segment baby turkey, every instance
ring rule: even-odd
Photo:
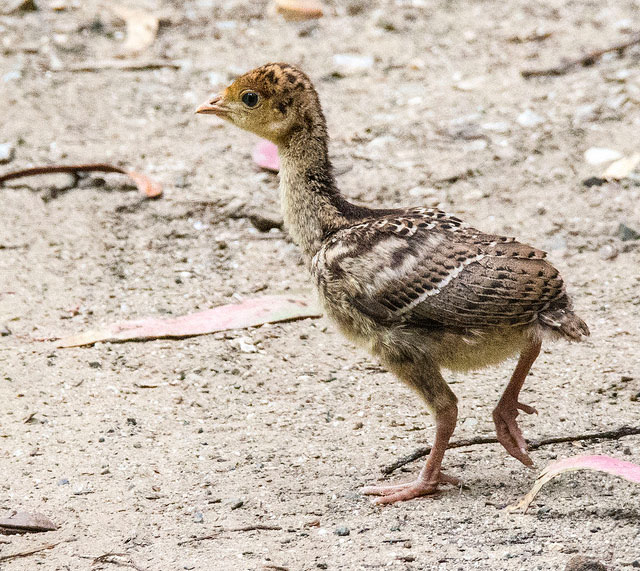
[[[302,250],[327,315],[347,337],[372,352],[386,368],[419,393],[436,418],[436,434],[431,453],[415,482],[391,486],[364,487],[363,493],[380,496],[376,503],[392,503],[434,493],[441,483],[457,484],[458,480],[441,472],[441,463],[457,420],[457,399],[441,374],[441,369],[467,370],[495,364],[519,353],[519,362],[493,413],[498,439],[509,453],[529,467],[533,464],[516,420],[519,412],[536,413],[534,408],[519,402],[519,393],[545,337],[563,337],[576,341],[590,334],[586,325],[574,312],[559,272],[545,260],[545,253],[508,237],[486,234],[435,208],[373,209],[352,204],[342,197],[336,185],[328,155],[328,134],[318,95],[308,77],[299,68],[283,63],[270,63],[248,72],[198,108],[196,113],[213,114],[277,144],[281,161],[280,194],[286,228]]]

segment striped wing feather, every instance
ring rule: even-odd
[[[546,253],[508,238],[482,233],[437,210],[414,209],[400,216],[390,216],[342,229],[325,243],[315,263],[319,285],[334,288],[340,283],[344,294],[359,310],[380,322],[457,329],[517,326],[531,323],[546,309],[567,304],[563,283],[556,269],[544,259]]]

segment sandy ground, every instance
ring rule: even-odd
[[[640,2],[361,1],[327,2],[327,15],[317,22],[289,23],[267,16],[265,2],[207,0],[140,4],[164,16],[157,40],[143,57],[178,61],[178,69],[80,72],[65,71],[69,66],[113,57],[122,47],[124,24],[93,2],[38,0],[39,11],[0,16],[0,141],[15,146],[15,157],[1,172],[38,164],[110,161],[135,167],[164,183],[165,195],[146,202],[118,176],[91,177],[65,193],[66,177],[31,179],[2,189],[0,238],[0,514],[16,509],[44,513],[60,527],[43,535],[0,536],[0,557],[63,540],[49,551],[1,563],[2,571],[115,569],[117,564],[146,570],[363,569],[562,569],[575,554],[595,557],[612,569],[640,567],[640,488],[610,477],[580,472],[547,485],[526,515],[508,515],[502,508],[522,496],[548,461],[576,454],[600,452],[640,463],[639,438],[551,446],[534,452],[537,471],[527,470],[496,445],[451,450],[444,459],[447,471],[464,478],[464,488],[381,509],[359,494],[360,486],[382,479],[380,468],[432,440],[433,420],[415,396],[367,356],[343,340],[324,318],[180,340],[59,349],[48,338],[75,333],[120,319],[181,314],[267,293],[311,292],[296,248],[280,230],[261,235],[241,214],[252,211],[278,213],[276,176],[257,172],[250,159],[255,137],[193,113],[195,105],[239,72],[273,59],[302,65],[318,86],[333,138],[331,150],[344,193],[357,202],[380,205],[437,205],[486,230],[513,235],[545,249],[563,274],[593,337],[580,345],[546,344],[522,396],[541,413],[521,420],[531,439],[638,424],[640,381],[640,248],[617,237],[619,223],[640,229],[640,186],[629,180],[587,188],[582,181],[604,170],[586,163],[582,153],[590,147],[607,147],[627,155],[640,150],[640,50],[636,48],[560,77],[524,80],[519,70],[547,65],[623,40],[640,27]],[[447,377],[461,400],[457,438],[494,434],[490,414],[514,364]],[[362,69],[339,69],[335,54],[371,56]],[[416,462],[389,479],[407,479],[420,469]],[[241,351],[240,337],[256,346],[253,354]],[[232,531],[257,524],[281,529]],[[109,552],[123,555],[101,562],[93,560]]]

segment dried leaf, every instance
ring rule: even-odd
[[[154,43],[159,26],[159,21],[157,17],[147,11],[131,8],[117,4],[110,4],[109,9],[117,16],[125,21],[126,27],[126,38],[122,48],[124,56],[139,54]]]
[[[57,530],[57,526],[47,517],[39,513],[19,512],[14,512],[11,516],[0,520],[0,532],[4,531],[11,533],[44,532]]]
[[[615,475],[635,483],[640,483],[640,466],[630,462],[604,455],[586,455],[582,456],[575,456],[559,460],[548,465],[537,478],[531,490],[517,503],[507,507],[508,512],[522,511],[524,514],[539,491],[548,481],[565,472],[581,470],[595,470]]]
[[[636,153],[629,157],[624,157],[612,163],[604,172],[601,178],[608,180],[621,180],[627,178],[630,173],[640,164],[640,153]]]
[[[282,15],[285,20],[292,21],[300,21],[320,18],[323,14],[322,4],[318,1],[314,0],[275,0],[275,9],[278,14]]]
[[[252,155],[253,160],[260,168],[278,173],[280,168],[280,163],[277,146],[269,141],[265,140],[261,140],[255,145]]]
[[[154,198],[159,197],[162,193],[162,188],[159,183],[154,181],[145,175],[134,171],[127,171],[127,175],[134,181],[139,191],[150,198]]]
[[[119,342],[133,340],[145,340],[163,338],[182,338],[233,329],[241,329],[264,324],[313,317],[320,317],[323,313],[314,305],[307,301],[286,296],[266,296],[248,300],[236,304],[225,305],[200,312],[174,318],[153,318],[115,323],[101,329],[89,331],[61,339],[58,343],[58,347],[70,347],[88,345],[103,341]]]

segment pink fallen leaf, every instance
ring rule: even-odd
[[[584,455],[582,456],[575,456],[559,460],[548,465],[543,470],[536,480],[531,490],[517,503],[506,507],[509,512],[521,511],[525,513],[533,500],[542,487],[549,481],[562,473],[580,470],[593,470],[615,475],[635,483],[640,483],[640,465],[604,455]]]
[[[277,146],[272,142],[265,140],[260,140],[254,148],[252,155],[253,160],[260,168],[274,172],[279,172],[280,167],[280,163]]]
[[[0,532],[9,533],[17,533],[40,532],[52,531],[57,530],[57,526],[47,517],[39,513],[19,512],[15,511],[7,518],[0,519]]]
[[[57,343],[57,347],[70,347],[88,345],[103,341],[116,342],[165,338],[182,338],[233,329],[241,329],[270,323],[315,317],[319,317],[323,314],[315,305],[307,301],[286,296],[266,296],[248,300],[236,304],[224,305],[203,311],[173,318],[153,318],[115,323],[100,329],[89,331],[61,339]]]

